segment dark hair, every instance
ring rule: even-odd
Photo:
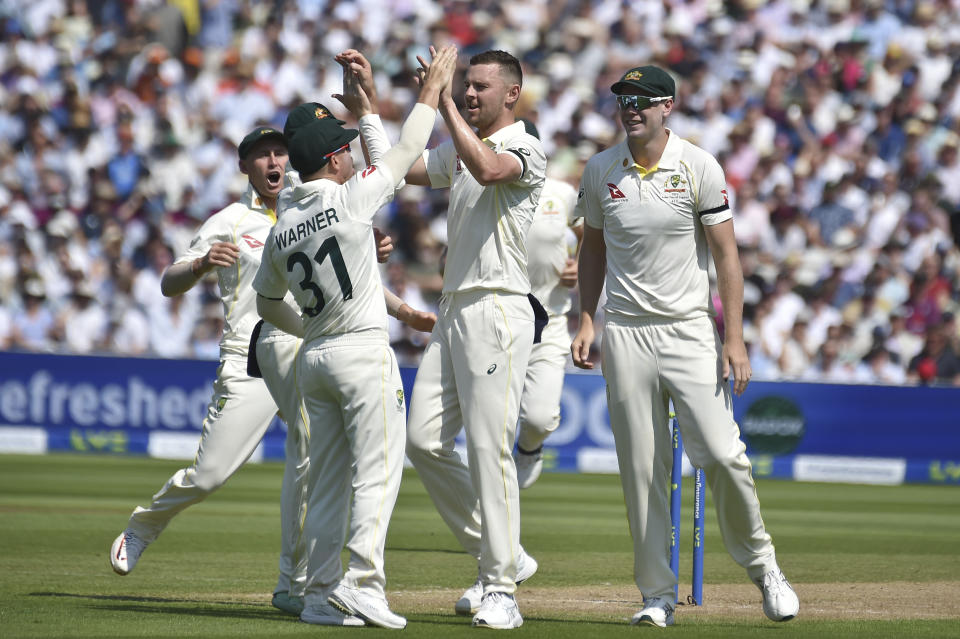
[[[474,55],[469,62],[470,66],[484,64],[498,64],[502,74],[507,76],[518,84],[522,86],[522,72],[520,64],[517,58],[507,52],[500,50],[490,50]]]

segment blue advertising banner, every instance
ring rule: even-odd
[[[743,396],[735,399],[734,411],[757,476],[806,480],[878,483],[927,482],[960,485],[960,388],[892,387],[793,383],[752,382]],[[50,450],[147,454],[160,457],[193,458],[218,364],[214,361],[72,356],[0,352],[0,452],[42,453]],[[566,376],[561,402],[561,423],[545,444],[545,470],[592,472],[617,472],[617,461],[607,413],[604,380],[599,374],[571,370]],[[285,427],[278,418],[268,431],[254,458],[282,459]],[[416,369],[401,369],[406,395],[411,393]]]

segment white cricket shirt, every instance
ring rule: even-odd
[[[283,192],[278,205],[280,217],[267,238],[263,261],[253,284],[255,290],[266,298],[281,299],[289,289],[293,294],[304,321],[304,343],[319,337],[370,330],[386,331],[387,315],[374,244],[371,238],[372,217],[394,196],[394,181],[385,167],[372,165],[357,173],[343,185],[328,179],[313,180]]]
[[[525,240],[545,178],[546,160],[540,141],[526,133],[522,122],[516,122],[497,131],[483,141],[497,153],[509,153],[522,165],[523,171],[516,181],[484,187],[477,182],[460,159],[451,140],[424,152],[423,156],[431,184],[435,188],[450,187],[450,198],[447,218],[448,236],[448,250],[444,274],[443,293],[460,292],[475,289],[495,289],[522,294],[530,293]]]
[[[566,259],[575,257],[577,239],[570,227],[575,226],[580,220],[574,215],[578,191],[564,181],[547,178],[541,193],[534,217],[527,236],[526,245],[528,258],[527,267],[532,292],[550,314],[555,316],[567,314],[571,307],[571,289],[559,283],[560,275],[566,265]]]
[[[628,318],[651,317],[690,319],[714,313],[710,299],[708,269],[708,247],[702,226],[717,224],[733,218],[729,208],[724,174],[717,160],[704,150],[671,133],[658,165],[647,170],[634,162],[626,141],[597,154],[588,161],[581,180],[577,211],[591,228],[602,229],[606,248],[606,314]]]
[[[174,263],[180,264],[205,256],[213,244],[219,242],[230,242],[239,246],[239,256],[234,266],[216,268],[225,324],[220,344],[220,359],[246,359],[252,330],[260,318],[256,310],[256,298],[252,285],[260,263],[266,239],[276,219],[273,211],[267,207],[253,187],[248,184],[247,189],[241,199],[209,217],[198,230],[189,247]]]

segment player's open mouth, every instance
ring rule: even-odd
[[[279,186],[282,181],[282,172],[278,171],[269,171],[266,176],[268,184],[272,187]]]

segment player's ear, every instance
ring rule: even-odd
[[[507,93],[506,94],[505,103],[507,106],[512,108],[518,101],[520,96],[521,88],[519,84],[515,83],[508,85]]]
[[[238,161],[238,167],[242,174],[247,175],[249,174],[247,169],[245,160],[241,159],[239,160]]]

